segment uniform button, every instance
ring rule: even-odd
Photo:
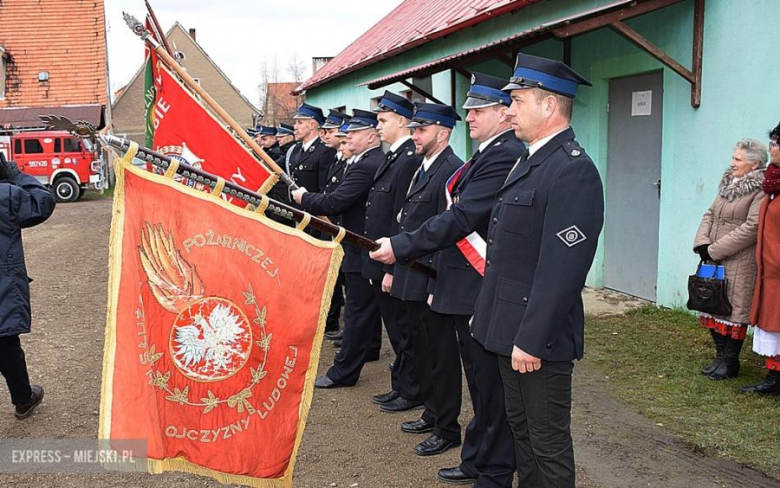
[[[405,211],[403,215],[406,216],[409,214],[406,212]]]
[[[503,199],[501,196],[498,200],[499,204],[500,203],[504,200]]]
[[[495,216],[492,220],[492,221],[494,224],[498,222],[498,220]]]
[[[488,240],[488,244],[491,245],[493,244],[493,239],[491,238],[489,239]]]
[[[470,267],[470,264],[468,263],[466,263],[466,267]]]
[[[368,203],[367,201],[367,206],[370,206],[371,204],[370,200]]]
[[[528,302],[528,298],[527,297],[523,297],[523,299],[522,299],[524,303],[527,303]]]
[[[518,201],[518,197],[514,197],[514,201],[517,202]]]
[[[548,343],[546,346],[547,349],[549,350],[553,348],[553,344],[552,343]]]
[[[490,266],[490,262],[488,259],[486,262],[486,267],[489,267]]]
[[[366,215],[365,220],[368,220],[368,216],[367,217]]]
[[[371,190],[371,191],[375,191],[373,190],[375,189],[372,185]]]
[[[402,229],[400,230],[405,230],[405,227],[403,226],[399,227]]]

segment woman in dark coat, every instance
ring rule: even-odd
[[[760,209],[758,237],[756,253],[758,272],[750,315],[751,323],[755,325],[753,343],[753,350],[758,354],[766,357],[767,374],[765,380],[758,384],[742,388],[742,392],[775,395],[780,395],[780,197],[780,124],[770,132],[770,163],[767,169],[762,191],[767,195]]]
[[[0,372],[6,380],[15,409],[15,416],[20,419],[27,418],[43,399],[43,388],[39,385],[30,385],[24,354],[19,338],[19,334],[31,332],[31,320],[29,281],[24,259],[21,229],[42,223],[53,213],[55,200],[49,191],[32,176],[21,173],[14,162],[7,162],[0,156],[0,256],[4,256],[0,278]]]

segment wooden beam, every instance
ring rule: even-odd
[[[695,78],[694,73],[689,70],[637,32],[621,21],[616,21],[609,25],[614,29],[629,40],[633,42],[673,70],[682,76],[691,83],[695,83]]]
[[[613,12],[601,15],[582,21],[576,21],[569,25],[557,28],[552,31],[555,36],[561,38],[565,38],[574,36],[613,24],[615,22],[622,21],[631,18],[659,9],[681,2],[682,0],[649,0],[649,1],[638,3],[634,3],[629,6]]]
[[[509,67],[511,68],[509,69],[514,69],[515,61],[513,58],[503,53],[496,53],[495,56],[496,59]]]
[[[697,108],[701,105],[702,65],[703,51],[704,15],[704,8],[705,0],[695,0],[694,10],[693,55],[692,63],[694,78],[691,96],[691,103],[692,107]]]
[[[411,83],[406,80],[399,80],[399,82],[406,86],[413,91],[438,104],[447,105],[447,104],[443,102],[426,91],[419,87]]]
[[[451,97],[451,101],[450,105],[454,108],[456,107],[456,73],[454,69],[450,69],[450,81]]]

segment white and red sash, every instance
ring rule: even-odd
[[[466,259],[481,276],[484,276],[485,269],[486,243],[482,237],[476,232],[474,232],[457,242],[457,246]],[[445,185],[446,205],[448,210],[453,203],[452,196],[452,192],[457,184],[462,174],[466,172],[474,159],[470,159],[454,172]]]

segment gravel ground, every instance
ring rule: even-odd
[[[44,225],[25,231],[26,254],[32,283],[33,333],[23,338],[32,379],[46,386],[46,400],[30,419],[18,422],[13,416],[5,385],[0,383],[0,396],[5,403],[0,415],[0,438],[90,439],[97,437],[102,355],[106,305],[107,261],[111,200],[99,199],[58,206],[53,217]],[[370,401],[370,396],[388,390],[390,349],[385,345],[380,360],[367,365],[356,388],[317,391],[296,466],[295,487],[442,487],[436,480],[436,469],[458,465],[459,453],[456,449],[439,456],[422,458],[413,454],[412,448],[422,437],[401,433],[399,423],[416,418],[420,411],[398,414],[381,413]],[[694,452],[660,427],[609,397],[601,385],[602,376],[585,361],[576,367],[573,419],[579,486],[589,487],[650,486],[679,487],[756,486],[776,487],[780,484],[740,465]],[[92,475],[82,474],[0,474],[0,485],[19,487],[158,487],[221,486],[207,478],[170,472],[163,475],[131,474]],[[320,375],[326,370],[333,358],[333,348],[326,342],[321,358]],[[471,414],[466,385],[462,423],[468,422]]]

